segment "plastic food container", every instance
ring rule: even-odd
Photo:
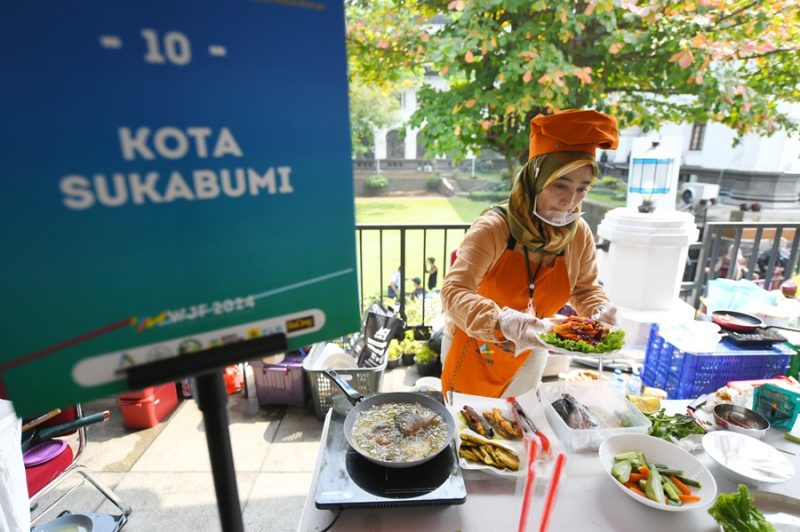
[[[607,381],[566,381],[541,384],[537,393],[544,409],[548,421],[562,444],[571,452],[597,450],[606,438],[618,434],[647,434],[651,421],[644,415]],[[576,429],[570,428],[553,407],[552,402],[562,398],[563,393],[568,393],[594,413],[599,423],[596,428]]]
[[[800,414],[800,391],[769,383],[767,383],[755,389],[753,405],[755,411],[767,418],[772,427],[789,431],[795,425]]]

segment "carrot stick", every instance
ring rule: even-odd
[[[683,503],[698,502],[702,499],[698,496],[690,495],[679,494],[679,498]]]
[[[640,466],[638,472],[643,476],[640,478],[646,479],[650,478],[649,477],[649,470],[647,466]]]
[[[670,475],[669,477],[672,482],[676,485],[683,495],[691,495],[691,491],[689,487],[688,487],[674,475]]]
[[[638,487],[634,485],[627,486],[627,484],[625,485],[632,491],[638,494],[643,497],[647,498],[646,494]]]
[[[630,481],[634,481],[637,482],[641,479],[647,479],[647,475],[645,475],[638,473],[631,473],[629,479]]]

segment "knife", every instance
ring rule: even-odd
[[[509,397],[507,400],[511,403],[513,412],[522,430],[527,432],[531,432],[537,436],[540,441],[543,452],[550,456],[551,456],[551,446],[548,437],[540,430],[514,397]]]

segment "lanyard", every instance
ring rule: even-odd
[[[523,245],[524,252],[525,256],[526,267],[529,280],[529,287],[528,285],[529,296],[528,311],[535,316],[535,313],[533,305],[534,285],[536,277],[542,265],[542,261],[539,262],[533,275],[531,273],[531,268],[530,264],[528,248]]]

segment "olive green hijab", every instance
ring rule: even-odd
[[[580,217],[564,227],[557,227],[546,223],[532,214],[534,203],[534,199],[539,192],[556,181],[560,177],[582,166],[591,165],[593,172],[593,181],[599,172],[593,155],[585,152],[553,152],[537,156],[529,160],[515,178],[508,200],[497,205],[506,215],[512,236],[531,251],[553,255],[561,254],[574,236],[580,221]],[[580,212],[580,204],[575,209]]]

